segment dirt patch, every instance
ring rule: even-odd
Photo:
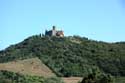
[[[63,79],[65,83],[77,83],[82,80],[82,77],[63,77],[65,78],[61,78]]]

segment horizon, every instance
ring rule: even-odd
[[[118,42],[125,41],[125,1],[123,0],[86,0],[88,1],[82,0],[73,1],[71,0],[59,0],[61,1],[55,0],[51,1],[47,0],[46,1],[42,0],[23,0],[19,1],[15,0],[1,0],[0,3],[0,28],[1,26],[0,35],[0,50],[2,50],[6,48],[11,45],[15,44],[22,41],[28,37],[33,35],[40,34],[44,33],[45,29],[49,30],[51,29],[53,25],[57,26],[57,29],[62,30],[64,31],[64,35],[69,36],[77,35],[82,37],[86,37],[93,40],[108,42]]]

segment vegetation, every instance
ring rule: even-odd
[[[49,67],[59,76],[63,76],[67,77],[72,76],[86,76],[92,73],[95,68],[96,68],[100,69],[98,70],[106,74],[110,74],[114,76],[125,76],[125,42],[109,43],[98,41],[90,40],[87,38],[77,36],[69,37],[57,38],[59,37],[45,37],[40,35],[36,35],[28,38],[18,44],[14,45],[13,45],[2,51],[0,51],[0,61],[1,63],[5,62],[19,59],[23,59],[31,57],[37,57],[40,59]]]
[[[113,76],[109,75],[107,75],[96,70],[97,71],[95,71],[87,76],[83,77],[83,80],[79,83],[114,83],[115,81]]]
[[[63,83],[63,82],[60,78],[54,77],[49,78],[45,78],[37,76],[36,76],[22,75],[17,73],[5,71],[0,71],[0,83]]]
[[[118,77],[115,79],[115,83],[125,83],[125,77]]]

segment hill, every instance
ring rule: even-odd
[[[0,51],[0,61],[1,63],[15,60],[20,60],[33,57],[37,57],[53,71],[58,76],[62,76],[66,77],[73,76],[77,76],[82,77],[80,76],[85,76],[93,72],[98,71],[115,76],[125,76],[125,42],[109,43],[98,41],[90,40],[87,38],[77,36],[69,37],[61,37],[63,38],[57,37],[45,37],[40,35],[37,35],[30,37],[19,43],[15,45],[12,45],[4,50]]]

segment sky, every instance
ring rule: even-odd
[[[0,0],[0,50],[4,49],[11,45],[15,44],[22,41],[30,36],[42,33],[47,29],[50,30],[54,24],[59,30],[63,30],[65,35],[67,36],[78,35],[82,37],[88,37],[89,39],[98,40],[96,41],[114,42],[125,41],[125,0]]]

